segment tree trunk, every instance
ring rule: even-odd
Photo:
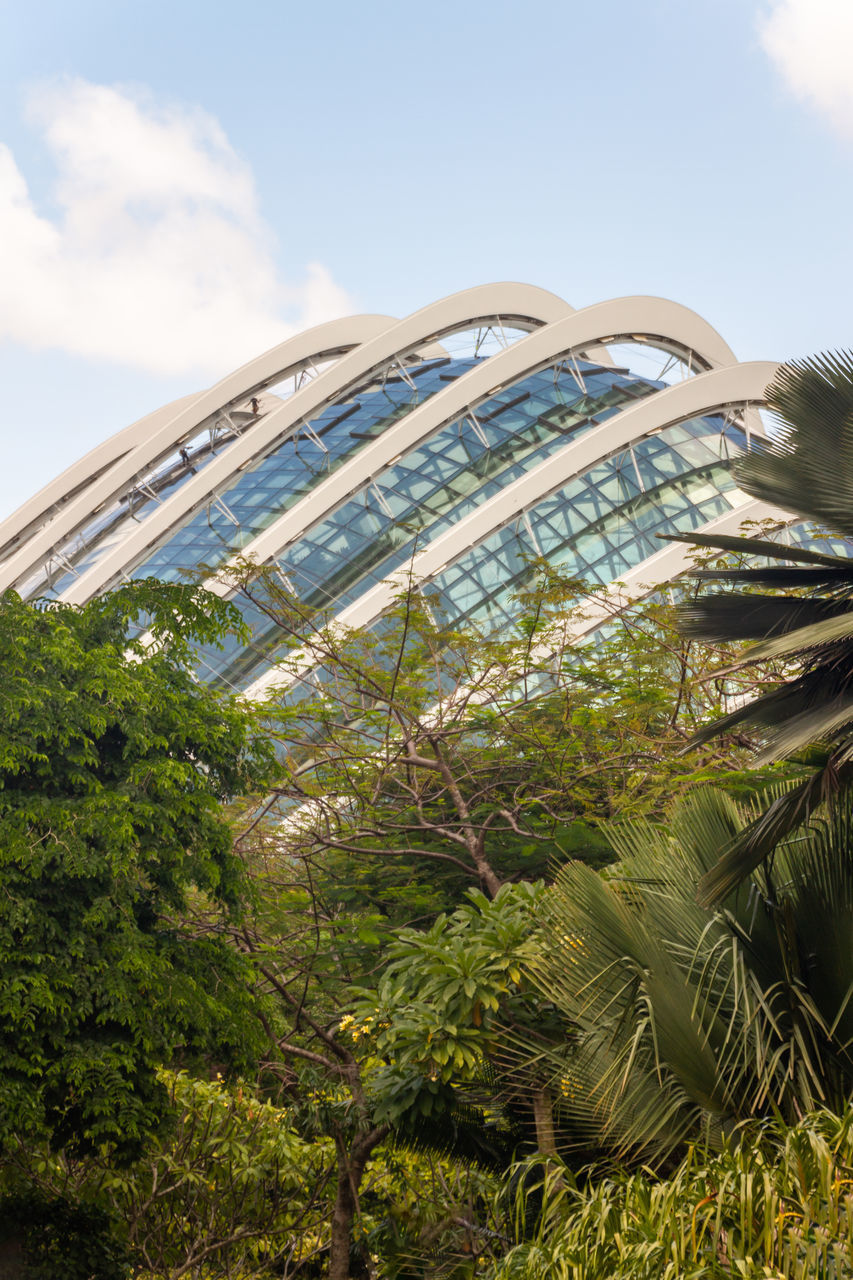
[[[557,1154],[554,1129],[553,1114],[553,1099],[550,1089],[534,1090],[533,1097],[533,1107],[537,1146],[540,1153],[544,1155],[553,1156]]]
[[[0,1242],[0,1280],[22,1280],[26,1273],[25,1261],[22,1240],[16,1236]]]
[[[390,1126],[382,1125],[356,1136],[349,1151],[341,1135],[335,1137],[337,1160],[337,1183],[335,1203],[332,1214],[328,1280],[351,1280],[351,1252],[354,1224],[358,1210],[358,1193],[367,1162],[373,1150],[388,1134]]]
[[[337,1188],[331,1223],[331,1239],[328,1276],[330,1280],[350,1280],[350,1251],[353,1225],[356,1209],[356,1198],[358,1183],[355,1179],[355,1170],[349,1159],[343,1144],[339,1144],[337,1158]]]

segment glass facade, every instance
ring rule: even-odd
[[[342,403],[336,403],[288,437],[264,457],[253,462],[175,532],[134,571],[134,577],[180,578],[188,566],[217,566],[234,553],[247,549],[252,539],[366,445],[476,363],[445,359],[422,365],[403,376],[388,376],[381,387]]]
[[[511,520],[471,548],[462,548],[451,564],[429,582],[449,622],[470,622],[489,632],[513,623],[513,596],[531,573],[531,560],[543,557],[572,576],[602,583],[612,582],[661,548],[654,534],[674,527],[694,528],[732,508],[735,487],[729,471],[729,456],[744,444],[743,434],[717,415],[681,423],[638,441],[590,469]],[[380,557],[374,550],[375,567],[368,570],[345,559],[330,563],[329,575],[318,598],[314,579],[305,584],[287,573],[285,582],[306,603],[343,607],[408,561],[411,553],[411,534],[386,514],[384,532],[386,540],[398,531],[403,555]],[[204,677],[243,689],[263,672],[277,643],[277,629],[249,603],[241,607],[254,636],[251,646],[231,642],[224,650],[205,650],[199,671]],[[442,519],[428,529],[430,539],[437,524],[442,532],[449,524]]]
[[[217,421],[196,432],[183,447],[184,454],[173,452],[147,474],[140,476],[123,497],[98,514],[34,575],[21,587],[22,595],[37,595],[56,598],[79,576],[121,543],[131,529],[137,527],[164,502],[180,490],[191,477],[228,449],[244,428],[256,420],[254,414],[231,410],[227,421],[219,415]]]
[[[365,374],[362,384],[292,429],[286,428],[235,475],[224,481],[210,499],[157,542],[157,549],[145,558],[136,576],[177,577],[190,565],[217,564],[237,551],[371,439],[458,376],[524,337],[527,331],[499,323],[454,329],[442,338],[449,355],[412,364],[413,357],[386,359]],[[241,406],[236,401],[215,411],[177,448],[138,476],[128,490],[55,551],[21,587],[23,594],[59,597],[74,581],[116,548],[158,508],[273,408],[327,368],[328,362],[288,377],[264,391],[260,415],[252,411],[248,398]]]
[[[607,371],[586,369],[582,391],[574,377],[548,369],[512,386],[467,415],[448,424],[380,474],[353,497],[276,557],[276,563],[301,599],[315,607],[342,606],[407,562],[426,539],[433,539],[567,443],[618,411],[622,404],[653,391],[654,387]]]
[[[632,406],[665,391],[665,381],[570,356],[519,377],[485,399],[467,402],[460,386],[453,413],[385,464],[341,502],[324,504],[323,482],[368,445],[491,356],[474,350],[404,365],[394,360],[366,374],[362,385],[268,443],[126,571],[131,577],[175,580],[214,571],[235,554],[251,552],[254,540],[303,499],[311,497],[310,514],[298,536],[275,548],[272,563],[303,607],[336,614],[411,562],[435,539],[458,528],[459,541],[428,585],[450,623],[469,622],[489,633],[515,622],[515,595],[530,577],[532,561],[544,559],[570,575],[605,585],[618,580],[662,548],[656,532],[695,528],[731,509],[740,500],[729,472],[729,459],[747,446],[737,413],[716,413],[656,427],[629,444],[607,449],[608,424]],[[93,519],[49,575],[34,575],[31,593],[58,595],[72,582],[238,436],[204,439],[200,429],[186,457],[175,455],[109,511]],[[205,649],[198,654],[200,678],[244,690],[266,670],[279,644],[279,634],[262,612],[246,602],[240,606],[253,635],[249,645],[232,638],[223,650]],[[590,432],[596,432],[595,464],[549,492],[547,463]],[[540,498],[507,516],[501,499],[507,488],[538,468]],[[485,536],[466,538],[464,521],[478,511],[487,516]]]
[[[387,368],[356,391],[283,435],[228,480],[176,529],[170,531],[134,571],[133,576],[174,580],[204,564],[214,567],[249,544],[253,538],[371,440],[480,360],[453,360],[446,358],[423,363],[411,369]],[[207,430],[187,445],[187,459],[172,455],[154,472],[132,488],[122,500],[97,517],[62,549],[62,556],[27,584],[26,593],[58,596],[78,577],[122,542],[128,534],[237,438],[238,431],[220,430],[214,434]],[[253,415],[241,414],[242,419],[254,421]]]

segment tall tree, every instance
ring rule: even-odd
[[[239,907],[243,877],[222,803],[269,780],[271,751],[242,708],[197,683],[189,666],[194,641],[211,642],[238,623],[234,610],[199,589],[134,583],[80,609],[50,603],[35,607],[8,593],[0,601],[2,744],[0,748],[0,1063],[4,1081],[0,1144],[23,1132],[79,1152],[109,1144],[118,1155],[132,1155],[160,1125],[169,1102],[156,1070],[164,1061],[189,1063],[209,1052],[221,1062],[247,1057],[257,1043],[242,962],[222,938],[193,932],[181,918],[194,900],[226,913]]]
[[[618,601],[609,605],[583,584],[562,578],[546,565],[531,565],[530,585],[519,595],[517,624],[498,633],[448,623],[430,594],[411,584],[377,626],[349,631],[301,607],[274,574],[249,566],[242,587],[275,626],[281,693],[273,693],[267,716],[284,764],[272,804],[288,815],[285,840],[291,856],[340,855],[338,867],[401,863],[428,868],[427,878],[451,883],[453,897],[437,906],[455,905],[469,885],[494,896],[505,879],[535,879],[544,872],[556,844],[581,857],[584,838],[593,861],[608,855],[590,828],[604,820],[663,809],[667,798],[686,781],[674,752],[710,712],[726,709],[728,698],[743,696],[743,686],[701,683],[716,655],[676,634],[669,603],[659,601],[626,613]],[[746,759],[741,742],[706,751],[708,767],[730,769]],[[597,608],[604,628],[591,642],[575,644],[575,631],[589,608]]]
[[[268,1025],[286,1087],[305,1102],[304,1124],[333,1138],[338,1164],[331,1274],[344,1278],[356,1267],[361,1185],[370,1164],[390,1135],[426,1142],[425,1107],[452,1150],[507,1161],[519,1139],[514,1133],[477,1133],[477,1092],[482,1119],[499,1094],[487,1084],[479,1090],[472,1053],[485,1064],[493,1017],[476,1010],[478,995],[506,984],[510,999],[498,1002],[515,1017],[522,1003],[506,974],[507,956],[491,961],[484,933],[512,903],[503,886],[551,875],[552,864],[574,856],[599,866],[611,856],[597,826],[608,817],[662,812],[665,797],[688,784],[670,746],[685,742],[684,719],[692,728],[728,694],[691,678],[709,669],[709,653],[675,633],[667,603],[610,619],[612,634],[590,646],[571,646],[573,623],[597,601],[580,585],[533,566],[516,628],[495,637],[448,625],[429,596],[412,586],[377,628],[348,632],[301,608],[274,575],[248,566],[242,587],[264,613],[279,652],[281,686],[266,711],[284,766],[265,815],[254,813],[241,846],[258,879],[257,914],[234,931],[236,943],[253,955],[279,1011]],[[446,1080],[429,1080],[435,1065],[429,1051],[418,1057],[387,1036],[378,1043],[352,1034],[353,987],[361,989],[362,1010],[391,996],[381,977],[403,928],[436,928],[434,1006],[410,1018],[409,1050],[430,1021],[458,1029],[435,1040]],[[528,1086],[505,1091],[528,1141],[535,1130],[548,1145],[547,1088],[537,1101]],[[418,984],[420,942],[406,934],[408,978],[394,998],[401,1011]],[[746,757],[741,744],[709,747],[706,764],[717,773]],[[471,996],[452,991],[457,964],[467,958],[480,964]],[[482,895],[483,910],[454,917],[472,889]],[[457,1085],[467,1089],[465,1106],[456,1107]],[[442,982],[451,1001],[441,1008]]]

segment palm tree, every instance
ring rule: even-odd
[[[692,793],[677,807],[667,828],[643,821],[610,831],[620,864],[602,875],[579,863],[568,864],[540,901],[541,933],[531,950],[529,969],[539,990],[577,1032],[572,1044],[537,1061],[560,1100],[557,1123],[566,1151],[596,1152],[629,1161],[666,1160],[682,1152],[687,1142],[703,1137],[718,1145],[741,1120],[776,1115],[791,1123],[818,1106],[841,1109],[853,1092],[853,796],[838,803],[827,817],[813,821],[778,845],[771,864],[754,871],[715,911],[696,902],[695,879],[713,865],[720,847],[747,827],[757,812],[710,788]]]
[[[764,741],[755,763],[767,763],[796,753],[810,743],[824,747],[820,767],[798,785],[778,794],[704,875],[698,891],[703,902],[718,902],[773,850],[779,840],[807,819],[822,802],[831,799],[853,783],[853,558],[765,540],[678,534],[676,540],[762,558],[760,567],[699,571],[696,577],[723,580],[746,588],[769,587],[785,594],[768,596],[740,590],[702,597],[682,608],[683,631],[693,638],[716,641],[760,640],[737,665],[780,657],[798,665],[793,677],[704,728],[688,745],[692,747],[738,726],[753,727]],[[802,517],[843,538],[853,538],[853,353],[838,353],[782,365],[767,391],[767,403],[780,422],[780,431],[766,447],[755,450],[736,464],[735,475],[744,491]]]

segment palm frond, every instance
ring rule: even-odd
[[[853,588],[853,564],[847,564],[843,567],[812,568],[771,566],[724,569],[691,569],[690,578],[701,581],[721,581],[745,583],[755,586],[765,586],[776,588],[790,587],[798,590],[804,588],[842,588],[846,596]]]
[[[749,1116],[778,1113],[788,1116],[850,1095],[853,1077],[853,808],[841,804],[835,817],[811,824],[778,847],[771,882],[764,873],[744,881],[741,867],[727,880],[724,907],[711,911],[696,900],[695,881],[719,875],[716,860],[721,844],[740,841],[767,818],[757,805],[743,807],[711,788],[690,795],[665,828],[645,822],[617,829],[612,840],[622,859],[604,880],[577,863],[564,868],[542,900],[541,936],[529,965],[534,982],[578,1032],[562,1054],[550,1052],[551,1084],[561,1096],[563,1131],[574,1141],[625,1159],[660,1160],[701,1131],[718,1141],[729,1126]],[[797,790],[777,789],[768,811],[804,802]]]
[[[837,755],[833,754],[822,767],[808,778],[777,795],[766,808],[745,827],[724,851],[715,866],[699,880],[697,894],[700,904],[710,906],[724,902],[743,880],[774,852],[778,845],[800,826],[809,820],[823,804],[834,799],[853,782],[853,763],[839,763]]]
[[[744,661],[759,661],[803,652],[853,638],[853,610],[845,608],[837,614],[795,629],[790,630],[785,634],[765,641],[750,648],[744,656]]]
[[[838,731],[848,729],[853,721],[853,692],[844,697],[835,698],[794,716],[788,716],[773,730],[766,734],[764,747],[755,755],[755,765],[760,766],[782,759],[811,744],[832,739]]]
[[[692,533],[659,534],[655,535],[662,540],[680,542],[725,552],[792,562],[806,565],[833,567],[850,571],[851,565],[847,558],[822,553],[808,548],[788,545],[763,539],[731,535]]]
[[[785,720],[831,702],[842,693],[838,680],[828,681],[825,671],[818,669],[772,689],[737,708],[732,712],[704,726],[693,735],[681,752],[685,753],[715,737],[743,726],[750,726],[761,734],[773,730]]]
[[[689,637],[715,642],[748,640],[763,637],[787,635],[826,621],[836,621],[843,615],[848,614],[848,623],[853,629],[853,612],[847,603],[821,599],[754,595],[735,592],[704,597],[682,605],[679,610],[679,627]],[[766,655],[753,652],[746,655],[744,660],[755,660]]]
[[[853,353],[840,351],[782,365],[766,391],[767,405],[780,419],[781,430],[766,449],[757,450],[738,461],[735,470],[738,483],[753,496],[818,522],[845,537],[853,536]]]
[[[822,798],[837,794],[852,778],[846,753],[853,713],[853,557],[827,555],[805,547],[778,546],[768,539],[686,534],[675,538],[702,547],[768,559],[771,565],[697,570],[697,578],[788,590],[794,595],[761,598],[743,592],[710,596],[682,606],[681,627],[690,638],[717,642],[759,640],[742,654],[734,667],[776,659],[801,660],[800,674],[699,731],[688,746],[698,745],[740,726],[749,726],[764,739],[754,762],[760,765],[791,754],[816,740],[832,746],[832,761],[798,789],[775,799],[765,815],[758,817],[728,846],[718,867],[706,873],[702,883],[703,899],[719,901],[738,875],[746,875],[795,827],[809,818]],[[853,352],[839,352],[781,366],[767,392],[767,403],[780,420],[777,434],[736,463],[736,479],[748,493],[811,520],[841,537],[853,537]],[[778,561],[788,561],[797,568],[780,567]]]

